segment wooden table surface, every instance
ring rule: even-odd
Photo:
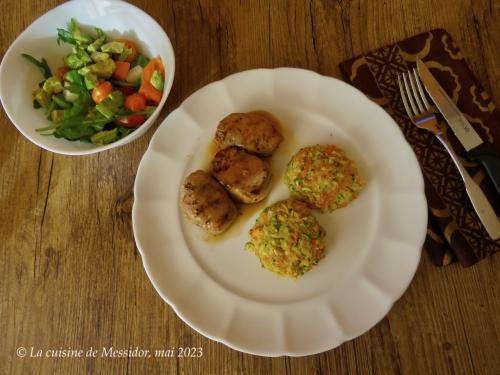
[[[381,322],[367,333],[333,350],[317,355],[299,358],[264,358],[240,353],[204,337],[183,323],[155,291],[147,277],[134,244],[131,221],[134,177],[141,158],[160,121],[140,139],[125,146],[95,155],[79,157],[62,156],[41,150],[21,136],[1,110],[0,119],[0,374],[208,374],[236,373],[247,374],[500,374],[500,254],[467,269],[454,265],[444,268],[435,268],[424,255],[416,275],[408,290]],[[154,17],[170,36],[176,55],[177,68],[174,86],[161,116],[161,120],[195,90],[232,73],[252,68],[289,66],[309,69],[340,78],[338,63],[347,58],[436,27],[443,27],[453,35],[474,72],[498,105],[500,101],[499,30],[500,2],[493,0],[353,0],[171,1],[133,0],[135,4]],[[195,358],[20,358],[15,352],[20,346],[32,350],[138,347],[149,350],[184,347],[202,347],[203,357]],[[2,56],[13,41],[32,21],[61,2],[56,0],[0,1],[1,26],[0,41]]]

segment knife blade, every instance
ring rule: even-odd
[[[423,62],[417,57],[417,70],[420,77],[427,92],[443,116],[466,151],[469,158],[482,163],[487,173],[493,182],[498,193],[500,194],[500,158],[489,145],[486,144],[477,133],[472,126],[438,82]]]

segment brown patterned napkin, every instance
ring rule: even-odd
[[[445,150],[431,133],[417,128],[408,119],[400,97],[397,79],[398,74],[415,67],[416,56],[424,61],[433,74],[471,123],[483,140],[490,143],[495,151],[500,155],[500,116],[491,99],[475,78],[447,32],[441,29],[437,29],[410,38],[341,63],[340,68],[347,79],[371,99],[380,105],[390,114],[400,127],[417,156],[424,175],[426,195],[429,208],[429,220],[425,247],[435,265],[446,265],[457,259],[464,266],[469,266],[500,250],[500,240],[492,241],[480,222],[466,194],[464,185],[457,170]],[[441,121],[442,130],[460,156],[466,169],[485,192],[498,215],[500,215],[500,199],[482,166],[465,158],[465,151],[445,122]]]

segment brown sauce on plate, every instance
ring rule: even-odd
[[[252,204],[247,204],[237,203],[238,215],[235,220],[228,229],[224,232],[218,235],[211,235],[207,233],[203,240],[209,243],[217,243],[236,236],[242,234],[243,229],[250,219],[254,214],[263,210],[266,206],[266,200]],[[245,235],[248,233],[244,233]]]

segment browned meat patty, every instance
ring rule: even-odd
[[[229,192],[234,198],[244,203],[254,203],[263,200],[268,194],[270,189],[271,173],[270,168],[268,163],[260,158],[241,149],[233,146],[217,152],[212,162],[212,166],[213,174],[217,179]]]
[[[225,117],[218,125],[215,137],[215,142],[220,150],[232,146],[238,146],[250,152],[264,155],[268,155],[272,154],[283,140],[283,136],[278,130],[276,122],[271,115],[261,111],[255,111],[246,113],[234,113]]]
[[[223,232],[230,226],[237,216],[237,210],[235,205],[224,189],[211,175],[204,171],[199,170],[192,173],[185,179],[181,189],[180,205],[185,216],[188,220],[204,229],[210,233],[215,235]]]

